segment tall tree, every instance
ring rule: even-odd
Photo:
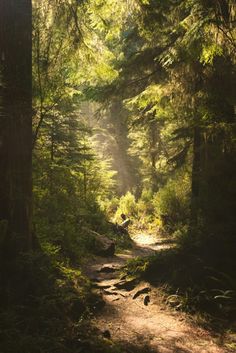
[[[31,176],[32,162],[32,48],[32,11],[31,0],[2,0],[0,3],[0,41],[1,93],[0,137],[0,218],[2,233],[2,239],[1,243],[3,254],[12,255],[16,254],[21,251],[27,250],[32,247],[31,213],[32,196]]]

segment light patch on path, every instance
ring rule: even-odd
[[[169,239],[165,238],[161,238],[154,234],[141,233],[137,233],[132,236],[132,239],[136,245],[138,249],[142,248],[149,249],[151,253],[152,252],[158,251],[172,247],[174,244],[173,240],[171,238]]]
[[[223,353],[229,351],[223,347],[218,346],[215,338],[207,331],[190,322],[187,315],[167,308],[163,303],[160,291],[156,288],[152,287],[147,283],[141,282],[133,289],[128,291],[124,289],[117,289],[116,285],[120,280],[116,270],[112,273],[104,273],[100,271],[103,266],[118,268],[124,266],[127,260],[139,256],[147,256],[152,254],[157,251],[170,246],[162,242],[153,236],[144,234],[138,234],[133,237],[135,244],[132,250],[122,253],[110,258],[96,260],[90,267],[88,273],[92,278],[96,277],[104,300],[106,304],[102,310],[97,314],[93,321],[96,326],[102,331],[109,330],[112,341],[120,344],[124,353],[198,353]],[[137,291],[147,287],[151,291],[147,294],[142,294],[135,299],[132,298]],[[150,303],[144,306],[144,299],[148,294],[150,298]]]

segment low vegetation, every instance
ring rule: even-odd
[[[130,262],[127,267],[128,274],[142,277],[167,288],[167,302],[175,308],[193,313],[200,312],[209,316],[210,320],[232,327],[236,313],[235,173],[235,67],[235,5],[233,0],[216,1],[190,0],[179,1],[127,0],[114,1],[90,0],[79,1],[71,0],[0,0],[0,7],[0,287],[0,353],[75,352],[120,352],[109,339],[93,340],[90,323],[92,312],[102,303],[82,270],[85,261],[98,255],[102,237],[117,251],[130,248],[132,243],[126,228],[122,223],[122,216],[129,220],[129,233],[151,233],[174,242],[176,247],[161,252],[150,258],[139,258]]]

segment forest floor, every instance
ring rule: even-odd
[[[120,269],[125,265],[128,260],[139,256],[143,257],[152,255],[156,252],[174,245],[168,243],[165,239],[156,239],[154,236],[146,234],[136,234],[133,238],[134,244],[131,250],[127,250],[108,258],[96,258],[90,261],[87,265],[86,271],[88,276],[94,281],[103,298],[105,304],[101,310],[94,316],[93,323],[103,335],[122,348],[122,352],[127,353],[205,353],[218,353],[229,352],[223,345],[222,341],[217,335],[204,329],[193,320],[189,315],[175,310],[166,305],[164,298],[162,289],[151,286],[149,283],[140,281],[130,280],[120,278]]]

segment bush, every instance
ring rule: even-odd
[[[108,219],[110,219],[115,216],[114,215],[119,207],[119,202],[120,202],[119,198],[115,197],[110,198],[112,199],[107,199],[99,202],[101,209],[106,215]]]
[[[180,173],[174,178],[169,180],[163,188],[158,191],[155,195],[153,199],[154,215],[162,220],[164,228],[168,228],[169,230],[174,231],[178,229],[180,225],[184,223],[186,224],[189,217],[190,203],[190,194],[191,190],[190,181],[188,174],[184,173]]]
[[[138,201],[137,207],[138,209],[138,214],[139,218],[144,218],[145,216],[149,216],[153,215],[154,208],[153,207],[152,201],[153,197],[153,192],[152,194],[151,190],[144,189],[140,198]]]
[[[131,192],[127,192],[126,195],[125,195],[121,197],[119,202],[119,206],[116,212],[114,219],[114,221],[119,222],[120,222],[121,218],[121,214],[123,213],[129,217],[133,217],[136,218],[138,213],[137,203],[135,197]]]

